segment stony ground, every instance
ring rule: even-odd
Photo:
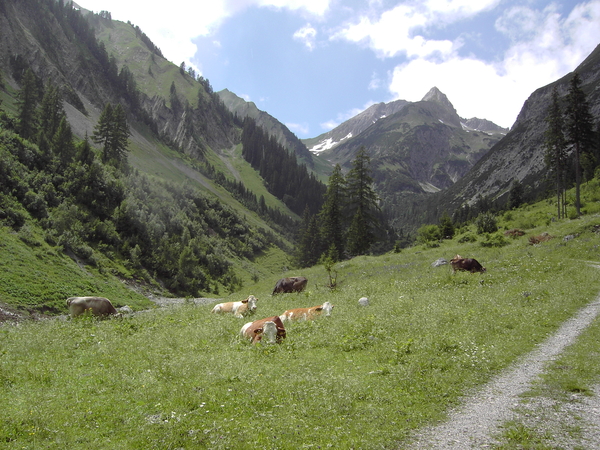
[[[542,373],[547,363],[553,360],[569,345],[573,343],[579,335],[600,313],[600,296],[572,318],[564,323],[557,332],[502,374],[494,379],[480,390],[464,400],[459,408],[451,412],[447,421],[418,432],[409,448],[414,449],[471,449],[496,448],[503,443],[500,437],[501,426],[511,420],[536,430],[536,435],[543,436],[544,446],[535,448],[578,449],[600,449],[600,386],[596,387],[594,396],[573,395],[567,402],[558,402],[545,398],[533,398],[523,401],[519,396],[529,390],[533,381]]]

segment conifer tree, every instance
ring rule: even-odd
[[[54,85],[50,84],[46,89],[39,109],[40,126],[39,134],[45,134],[46,138],[52,138],[58,129],[60,122],[66,115],[62,103],[62,98],[58,89]]]
[[[572,145],[575,164],[576,192],[576,209],[578,217],[581,213],[581,206],[580,193],[582,157],[585,153],[586,159],[590,155],[593,143],[593,120],[585,94],[581,88],[581,78],[576,72],[571,80],[567,98],[566,121],[566,133],[568,143]]]
[[[564,123],[563,116],[559,101],[558,92],[555,86],[552,93],[552,102],[549,108],[546,120],[548,127],[545,134],[545,143],[546,151],[545,158],[546,164],[554,176],[554,180],[557,198],[557,209],[559,220],[563,215],[563,210],[561,203],[564,205],[563,200],[565,185],[566,163],[567,159],[566,142],[564,132]]]
[[[124,110],[120,104],[113,108],[108,102],[100,116],[91,139],[96,143],[102,145],[102,160],[105,164],[112,160],[118,167],[126,163],[128,142],[128,138],[130,134]]]
[[[60,122],[57,130],[52,139],[51,145],[54,154],[58,156],[60,166],[65,169],[67,165],[73,161],[76,151],[71,127],[65,117],[63,117]]]
[[[18,131],[21,136],[26,139],[32,139],[34,136],[37,129],[36,118],[36,104],[38,99],[36,81],[33,72],[29,69],[27,69],[23,77],[21,90],[19,91],[18,98]]]
[[[323,246],[329,251],[328,255],[336,262],[341,260],[344,253],[344,220],[343,215],[345,200],[345,180],[342,173],[341,168],[338,163],[335,167],[330,177],[323,205],[319,213],[320,233]]]
[[[297,262],[302,267],[308,267],[316,264],[320,256],[320,245],[318,233],[318,227],[317,220],[315,215],[311,215],[308,207],[306,207],[304,211],[301,225],[298,233],[297,246]]]
[[[347,246],[349,252],[354,255],[365,254],[376,239],[373,231],[377,226],[377,220],[374,213],[379,210],[378,203],[379,199],[373,188],[373,179],[370,174],[370,159],[363,145],[359,150],[356,157],[353,162],[353,166],[346,178],[347,188],[348,210],[352,219],[350,227],[348,231],[348,241]]]

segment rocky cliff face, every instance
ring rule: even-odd
[[[348,171],[351,166],[354,156],[361,146],[365,147],[371,159],[371,166],[377,190],[385,205],[395,203],[398,197],[410,194],[437,192],[450,186],[467,173],[472,166],[504,135],[501,131],[489,132],[479,131],[463,126],[462,120],[447,97],[436,88],[432,88],[420,102],[398,101],[388,107],[392,114],[379,117],[355,136],[350,137],[331,148],[321,151],[320,156],[327,159],[331,164],[339,164]],[[372,118],[375,109],[365,111],[363,115]],[[381,105],[377,111],[383,110]]]
[[[507,195],[513,180],[519,180],[532,195],[544,190],[546,173],[544,139],[546,127],[545,119],[551,102],[552,90],[556,87],[560,97],[566,97],[573,74],[571,73],[551,84],[536,90],[525,102],[510,132],[499,142],[472,168],[470,172],[443,195],[442,203],[450,205],[448,208],[452,210],[464,203],[472,204],[481,196],[497,199]],[[598,46],[576,70],[582,80],[582,88],[586,94],[592,113],[598,122],[600,118],[600,46]]]
[[[180,75],[176,66],[153,53],[139,40],[135,40],[135,31],[131,25],[116,21],[95,19],[94,29],[98,38],[107,30],[112,38],[106,40],[105,52],[113,57],[118,71],[125,65],[129,68],[139,88],[142,113],[132,111],[130,102],[125,98],[98,59],[89,43],[89,37],[75,34],[70,20],[61,19],[48,8],[48,3],[25,0],[5,0],[0,3],[0,65],[6,82],[15,89],[19,89],[19,80],[26,68],[30,68],[43,84],[52,83],[62,91],[66,111],[74,132],[80,137],[92,133],[99,114],[106,103],[122,103],[129,112],[128,121],[133,127],[150,118],[163,138],[187,154],[198,157],[209,147],[215,149],[230,147],[239,137],[239,133],[233,125],[233,119],[224,108],[219,108],[215,101],[202,85],[188,76]],[[146,87],[157,84],[177,79],[182,106],[189,102],[192,107],[177,110],[165,100],[168,96],[168,83],[163,95],[154,93]],[[120,47],[120,35],[133,35],[130,41],[136,44],[132,49]],[[158,74],[149,76],[149,67]],[[82,9],[82,15],[90,14]]]
[[[249,117],[255,120],[257,125],[261,127],[272,136],[276,139],[279,144],[296,154],[299,160],[309,167],[313,168],[314,164],[312,156],[306,147],[297,136],[292,133],[287,127],[272,116],[256,107],[255,103],[246,101],[229,90],[225,89],[217,93],[229,111],[235,114],[240,118]]]

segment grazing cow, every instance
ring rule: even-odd
[[[334,306],[330,302],[326,302],[321,305],[308,308],[299,308],[287,310],[281,315],[279,316],[282,321],[287,321],[312,320],[316,318],[321,315],[330,316]]]
[[[301,277],[288,277],[280,279],[276,284],[274,289],[272,295],[280,293],[300,292],[304,290],[307,284],[308,279],[300,276]]]
[[[69,297],[66,302],[72,318],[82,315],[87,311],[90,311],[93,315],[98,316],[119,315],[119,314],[109,299],[102,297],[96,297],[90,296],[86,297]]]
[[[258,299],[254,295],[250,295],[247,299],[241,301],[221,303],[216,305],[211,312],[214,313],[232,313],[236,317],[241,318],[247,315],[254,313],[257,307],[257,303]]]
[[[240,332],[241,336],[251,340],[252,344],[256,344],[264,338],[266,343],[272,344],[273,343],[280,343],[286,336],[285,328],[279,316],[274,316],[247,323],[242,328]]]
[[[464,271],[468,271],[472,273],[479,272],[483,273],[487,269],[481,265],[478,261],[472,258],[464,258],[457,254],[450,262],[454,273],[458,270]]]

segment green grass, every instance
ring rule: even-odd
[[[210,314],[212,305],[186,305],[165,310],[152,311],[119,320],[54,320],[0,328],[0,440],[4,448],[134,448],[288,449],[307,448],[398,448],[417,428],[444,417],[445,411],[458,402],[461,395],[481,384],[554,332],[562,322],[595,297],[600,289],[598,270],[581,261],[600,261],[600,238],[593,231],[600,218],[590,215],[579,220],[559,222],[528,230],[528,234],[501,248],[483,248],[479,242],[460,244],[456,240],[442,243],[438,248],[415,247],[379,257],[360,257],[337,264],[338,290],[326,289],[327,275],[321,266],[291,273],[306,275],[310,283],[306,293],[270,296],[277,277],[266,276],[226,300],[241,299],[252,293],[260,299],[256,319],[280,313],[289,308],[332,302],[335,306],[331,317],[287,326],[288,336],[281,346],[250,345],[239,338],[239,329],[248,320]],[[477,258],[487,269],[487,274],[452,273],[447,266],[432,268],[431,263],[441,257],[449,259],[457,253]],[[548,231],[556,238],[538,246],[528,245],[528,235]],[[371,306],[359,307],[358,298],[368,296]],[[577,231],[577,238],[564,242],[562,237]],[[597,380],[598,368],[593,366],[587,374]],[[589,343],[591,351],[598,352],[597,341]]]
[[[99,261],[96,267],[79,265],[61,252],[45,243],[33,227],[26,225],[17,233],[6,227],[0,227],[0,301],[14,307],[31,311],[59,314],[67,314],[66,299],[72,296],[96,295],[110,298],[116,307],[128,305],[135,310],[150,308],[153,303],[145,297],[129,289],[115,275],[126,275],[128,270],[104,259]]]

